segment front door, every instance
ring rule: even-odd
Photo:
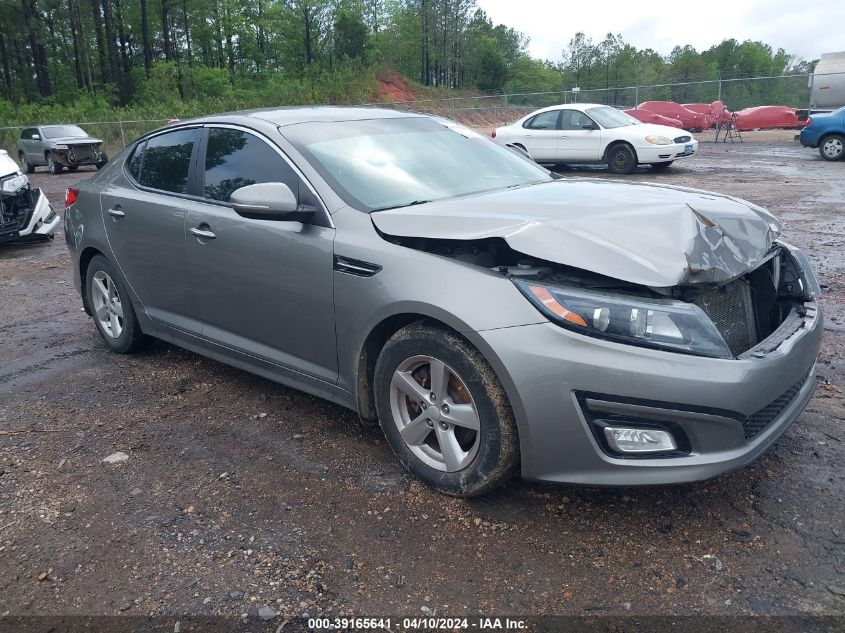
[[[128,162],[128,169],[120,172],[102,190],[100,200],[108,241],[121,272],[150,318],[195,334],[201,333],[201,324],[185,267],[185,227],[186,197],[181,197],[189,193],[189,177],[191,160],[198,147],[202,128],[174,130],[152,137],[135,148]]]
[[[190,202],[186,219],[187,265],[204,322],[203,337],[240,352],[303,372],[333,383],[337,381],[337,365],[333,299],[333,249],[334,233],[322,208],[318,209],[314,223],[248,219],[236,214],[228,202],[230,194],[240,187],[261,182],[281,182],[288,185],[301,203],[316,206],[320,203],[276,147],[263,138],[243,130],[224,127],[210,127],[198,163],[200,187],[204,200]]]
[[[564,109],[561,114],[558,147],[558,154],[562,162],[592,162],[601,160],[601,131],[592,119],[582,111],[569,109]]]

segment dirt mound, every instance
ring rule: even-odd
[[[378,79],[378,87],[376,91],[376,97],[378,102],[414,101],[420,98],[420,94],[414,90],[403,76],[396,72],[392,71],[382,74]]]

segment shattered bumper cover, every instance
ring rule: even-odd
[[[785,320],[780,329],[738,359],[712,359],[634,347],[579,335],[548,323],[480,332],[483,347],[496,352],[495,366],[507,388],[519,426],[524,477],[536,480],[597,485],[643,485],[688,482],[710,478],[747,465],[765,451],[797,419],[815,389],[815,365],[822,333],[822,315],[815,301],[805,303],[803,317]],[[595,425],[603,420],[670,429],[683,451],[665,456],[632,457],[612,454]]]

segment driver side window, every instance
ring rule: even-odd
[[[225,128],[213,128],[209,130],[206,148],[203,190],[203,197],[216,201],[227,202],[234,191],[245,186],[259,183],[280,182],[288,185],[296,198],[300,199],[300,184],[298,175],[292,169],[268,143],[253,135],[240,130]]]
[[[575,110],[565,110],[562,112],[561,123],[561,130],[580,130],[584,129],[584,126],[592,126],[594,123],[592,119],[581,111]]]

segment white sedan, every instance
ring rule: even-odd
[[[533,112],[513,124],[495,129],[491,135],[499,144],[514,146],[529,154],[535,161],[542,163],[606,163],[613,173],[630,173],[640,164],[648,164],[657,169],[666,168],[677,159],[693,156],[699,144],[689,132],[666,126],[643,123],[613,107],[597,104],[580,103],[552,106]]]

